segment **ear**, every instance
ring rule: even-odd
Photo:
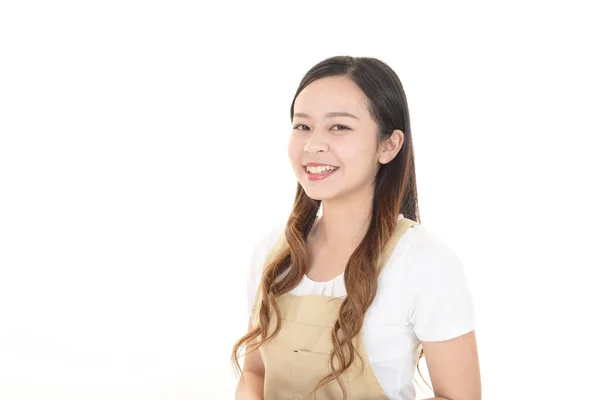
[[[378,162],[382,164],[386,164],[392,161],[396,156],[402,147],[404,142],[404,133],[401,129],[397,129],[392,132],[389,138],[385,140],[380,144],[380,148],[379,153]]]

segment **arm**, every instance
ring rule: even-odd
[[[425,357],[434,392],[436,397],[428,400],[438,399],[457,400],[481,400],[482,396],[478,354],[475,330],[449,340],[435,342],[422,342]]]
[[[244,356],[244,363],[242,371],[242,376],[237,385],[235,396],[235,400],[263,400],[264,378],[265,370],[263,361],[258,350],[248,353]],[[248,327],[249,330],[253,327],[250,319]]]

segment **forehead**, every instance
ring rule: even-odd
[[[294,104],[294,112],[310,114],[310,116],[317,117],[332,111],[341,112],[350,112],[360,117],[368,113],[368,100],[362,91],[353,81],[346,77],[340,76],[336,76],[319,79],[311,83],[299,93]]]

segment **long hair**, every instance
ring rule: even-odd
[[[366,312],[374,300],[377,289],[377,263],[382,250],[396,228],[399,214],[420,223],[413,147],[408,106],[403,86],[396,73],[385,63],[375,58],[365,57],[335,56],[324,60],[312,67],[301,80],[291,104],[290,116],[293,120],[295,98],[308,85],[318,79],[334,76],[344,76],[352,80],[364,93],[368,99],[369,111],[377,126],[377,137],[379,141],[387,140],[395,129],[404,131],[404,142],[400,151],[392,161],[381,165],[376,175],[371,218],[366,234],[350,257],[345,270],[344,279],[347,294],[340,307],[339,314],[331,333],[333,348],[328,361],[332,372],[317,383],[312,393],[333,380],[337,380],[346,399],[346,390],[340,377],[358,356],[353,340],[361,330]],[[306,239],[317,216],[321,201],[310,198],[298,182],[294,204],[285,228],[285,237],[289,246],[274,258],[264,269],[259,287],[258,319],[253,328],[234,345],[232,356],[237,371],[241,373],[239,362],[240,350],[244,347],[248,352],[257,350],[261,344],[276,336],[281,326],[281,314],[276,302],[277,297],[295,288],[300,282],[308,266],[308,254]],[[275,330],[269,335],[269,324],[273,310],[276,318]],[[416,365],[420,375],[419,362],[424,353],[421,347]]]

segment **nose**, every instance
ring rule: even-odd
[[[327,138],[326,133],[322,132],[322,130],[318,129],[314,129],[311,133],[307,138],[304,149],[305,152],[309,152],[328,151],[329,147]]]

